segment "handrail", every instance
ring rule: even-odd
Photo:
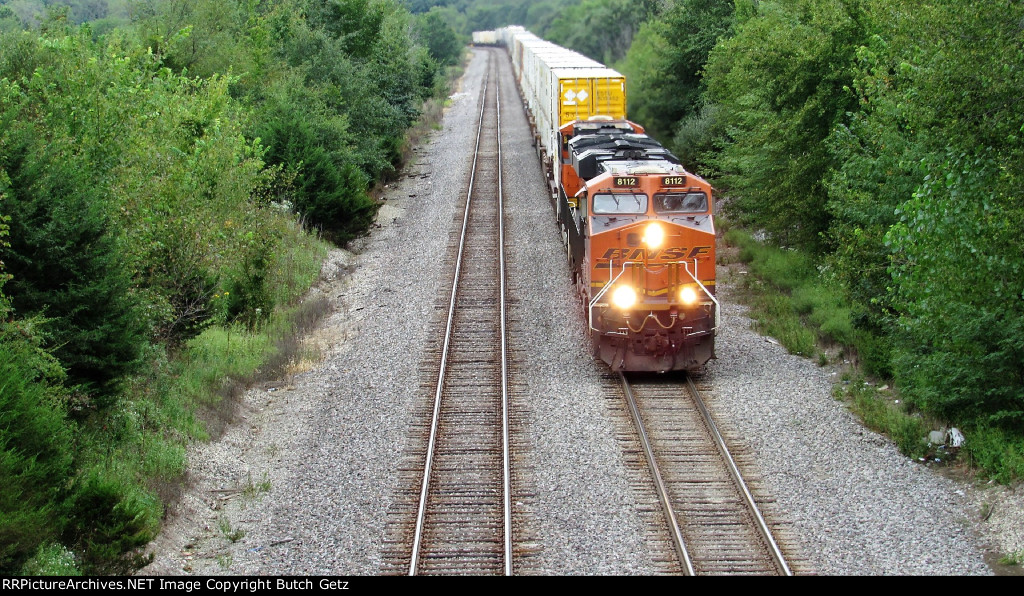
[[[593,325],[594,309],[607,291],[625,274],[627,267],[641,266],[647,269],[643,262],[637,261],[624,261],[618,274],[609,280],[588,304],[588,323],[591,330],[600,331]],[[721,304],[716,298],[697,277],[698,264],[697,259],[693,259],[694,269],[691,273],[688,261],[680,261],[672,263],[665,263],[661,265],[677,264],[682,266],[693,282],[697,284],[705,295],[710,299],[715,306],[715,312],[714,325],[711,330],[716,335],[719,324],[721,312]],[[609,277],[614,269],[614,261],[609,259]]]

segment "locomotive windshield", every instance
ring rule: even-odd
[[[702,192],[687,192],[685,193],[660,193],[654,195],[654,203],[655,211],[659,213],[703,213],[707,211],[708,203],[706,194]]]
[[[642,193],[603,193],[593,195],[593,214],[641,214],[646,213],[648,196]]]

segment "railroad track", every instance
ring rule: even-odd
[[[755,502],[692,380],[669,377],[628,377],[620,373],[618,378],[650,470],[681,568],[688,575],[721,574],[792,575],[791,570]]]
[[[488,57],[488,74],[483,87],[475,151],[458,245],[442,344],[431,375],[435,378],[427,444],[422,463],[414,522],[406,521],[403,544],[394,544],[385,564],[393,570],[404,567],[409,574],[512,574],[510,441],[505,288],[504,232],[500,138],[500,105],[494,53]]]

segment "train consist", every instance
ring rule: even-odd
[[[701,369],[714,355],[714,339],[721,310],[715,295],[715,233],[712,209],[712,188],[705,180],[685,170],[674,155],[644,133],[643,127],[626,119],[626,81],[621,74],[575,52],[542,40],[520,27],[506,27],[480,36],[507,48],[535,137],[575,285],[583,303],[594,352],[615,371],[664,371]]]

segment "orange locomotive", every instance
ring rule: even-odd
[[[496,30],[495,37],[506,47],[529,114],[565,243],[574,284],[581,298],[595,354],[614,370],[645,371],[696,370],[714,357],[714,339],[721,309],[715,296],[715,233],[712,212],[712,188],[705,180],[686,171],[675,156],[645,134],[643,127],[625,119],[625,77],[583,56],[541,40],[519,26]]]
[[[583,302],[595,353],[614,370],[643,371],[695,370],[714,357],[714,339],[720,308],[715,296],[715,233],[712,214],[712,188],[705,180],[686,171],[672,154],[642,132],[643,128],[629,121],[594,118],[567,124],[560,129],[561,161],[556,212],[566,245],[573,279]]]

